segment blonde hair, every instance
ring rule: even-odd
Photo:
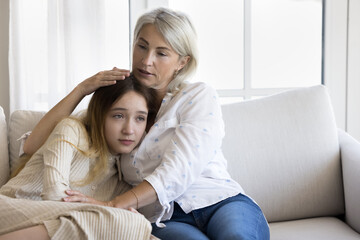
[[[197,68],[198,64],[197,36],[195,29],[188,16],[181,12],[172,10],[165,8],[158,8],[142,15],[137,21],[134,32],[134,40],[133,47],[134,47],[137,39],[138,39],[140,32],[144,25],[152,23],[168,43],[180,57],[190,56],[189,62],[178,72],[172,81],[168,84],[168,92],[173,92],[177,90],[184,81],[194,74]]]

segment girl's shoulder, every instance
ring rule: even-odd
[[[81,128],[85,125],[83,123],[80,119],[73,117],[68,117],[63,119],[57,124],[56,128],[73,128],[78,129],[76,128]]]
[[[73,117],[69,117],[62,119],[57,125],[54,130],[53,133],[57,135],[64,135],[70,137],[72,136],[77,138],[79,137],[83,137],[87,136],[87,134],[85,126],[81,120],[77,118]]]

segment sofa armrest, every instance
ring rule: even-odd
[[[9,160],[8,147],[8,136],[7,125],[5,115],[2,107],[0,105],[0,187],[8,181],[10,172]]]
[[[346,221],[350,226],[360,233],[360,190],[359,186],[360,180],[360,143],[352,137],[347,133],[339,129],[339,139],[341,155],[342,166],[343,174],[343,179],[345,199]]]

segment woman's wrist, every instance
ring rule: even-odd
[[[139,207],[139,199],[137,195],[133,189],[130,190],[130,191],[134,196],[136,199],[136,209],[135,207],[136,211]]]
[[[112,207],[120,208],[124,209],[128,209],[131,207],[135,209],[137,209],[148,205],[151,204],[157,200],[157,195],[154,189],[151,185],[151,184],[146,181],[143,181],[143,182],[126,192],[118,196],[109,203]]]
[[[80,83],[73,89],[74,90],[70,93],[76,96],[77,98],[81,99],[88,95],[88,94],[85,87],[81,84],[83,83]]]
[[[109,202],[112,207],[120,208],[124,209],[128,209],[131,207],[137,209],[139,204],[139,200],[138,200],[137,196],[135,196],[132,190],[130,190],[126,192],[125,193],[118,196],[116,198]]]

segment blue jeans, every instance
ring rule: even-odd
[[[200,209],[195,210],[187,214],[183,211],[177,203],[174,204],[174,213],[170,220],[164,222],[167,226],[164,228],[159,228],[154,224],[152,224],[153,228],[152,234],[163,240],[169,239],[170,240],[183,240],[194,239],[198,240],[213,239],[225,240],[229,239],[233,240],[240,239],[247,240],[251,239],[266,240],[270,239],[269,227],[267,221],[258,205],[253,202],[250,198],[242,194],[236,195],[238,196],[231,197],[213,205]]]

